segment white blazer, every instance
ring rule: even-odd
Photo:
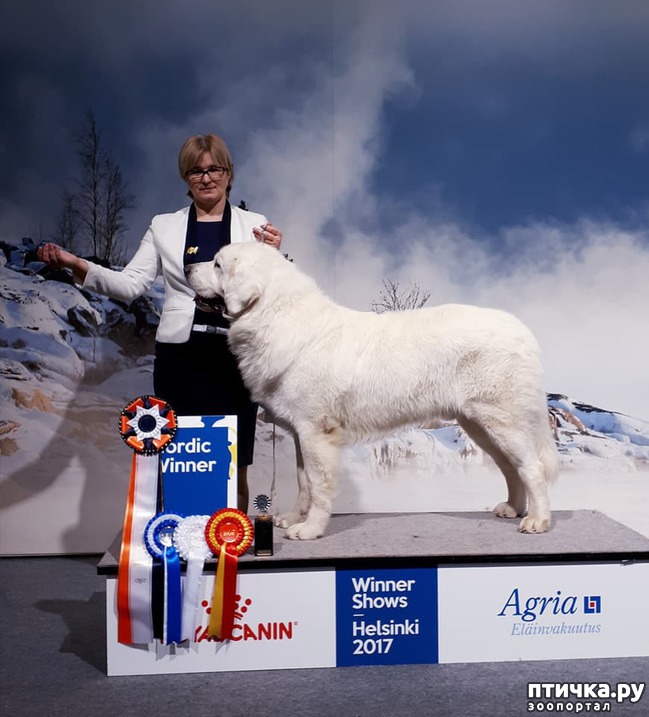
[[[190,336],[195,307],[193,299],[196,294],[185,281],[183,256],[185,245],[189,206],[172,214],[155,215],[132,260],[121,270],[108,269],[89,262],[89,269],[83,285],[84,289],[92,290],[129,303],[149,289],[158,275],[162,274],[164,282],[164,304],[156,336],[157,341],[168,343],[184,343]],[[231,206],[231,243],[237,243],[255,240],[252,229],[268,223],[265,216]]]

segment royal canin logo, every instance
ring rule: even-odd
[[[247,619],[244,623],[244,617],[249,618],[247,614],[253,601],[249,598],[242,600],[241,595],[236,595],[234,618],[234,626],[230,640],[235,642],[252,640],[257,641],[262,640],[266,641],[287,640],[293,639],[294,629],[297,625],[297,621],[285,622],[275,621],[252,623]],[[207,600],[203,600],[201,604],[203,611],[203,617],[200,624],[195,631],[195,642],[209,641],[222,642],[219,638],[208,636],[209,617],[211,613],[211,606]]]

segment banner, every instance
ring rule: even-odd
[[[236,416],[213,416],[195,417],[179,416],[176,436],[161,458],[164,504],[165,511],[185,516],[196,515],[210,515],[223,507],[237,507],[236,437],[237,433]]]
[[[437,662],[438,654],[437,623],[437,568],[408,569],[342,570],[336,572],[336,629],[338,666],[389,664],[424,664]]]

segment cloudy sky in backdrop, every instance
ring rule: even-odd
[[[138,205],[129,215],[126,241],[134,249],[153,215],[185,205],[185,190],[176,170],[177,152],[187,135],[214,131],[224,136],[233,152],[237,174],[232,198],[264,213],[285,231],[284,249],[340,303],[368,310],[385,277],[432,291],[431,302],[471,302],[513,310],[533,328],[545,352],[547,390],[649,420],[649,3],[642,0],[366,0],[168,1],[3,0],[0,12],[0,239],[14,241],[25,235],[47,236],[58,212],[62,187],[73,188],[78,169],[73,140],[86,110],[92,108],[105,144],[120,164]]]

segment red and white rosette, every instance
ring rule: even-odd
[[[207,544],[218,560],[208,632],[208,637],[216,637],[221,640],[231,639],[233,630],[238,562],[238,557],[247,551],[253,542],[254,530],[252,523],[246,514],[239,510],[231,508],[224,508],[214,513],[208,521],[205,530],[205,536]]]
[[[206,542],[205,531],[210,515],[195,515],[186,517],[179,522],[173,534],[173,541],[180,557],[187,562],[187,566],[182,597],[182,614],[181,627],[182,640],[195,640],[196,616],[200,599],[200,588],[205,560],[212,558],[212,553]]]
[[[143,538],[147,524],[158,512],[159,453],[165,450],[176,433],[177,425],[175,413],[169,404],[153,396],[144,395],[132,400],[122,411],[119,418],[119,432],[125,443],[134,451],[131,470],[118,569],[117,596],[118,642],[125,644],[147,644],[153,641],[153,624],[151,612],[152,559],[145,546]]]

